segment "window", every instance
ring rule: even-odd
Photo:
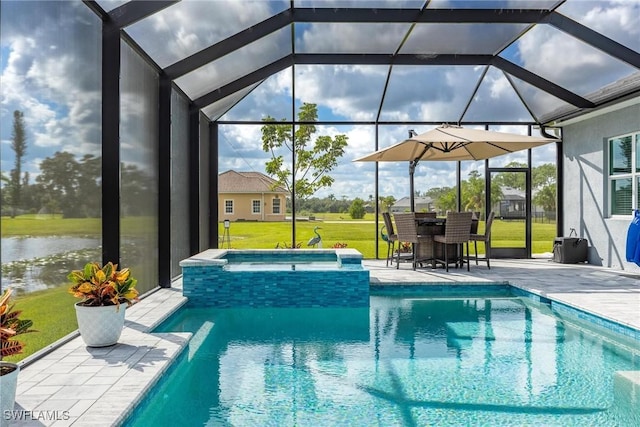
[[[640,183],[640,133],[635,134],[631,134],[609,139],[609,183],[610,215],[631,215],[632,211],[639,208],[640,197],[638,195]]]
[[[260,214],[261,212],[261,201],[259,200],[252,200],[252,213],[255,214]]]
[[[273,205],[272,213],[275,214],[279,214],[281,213],[280,208],[280,199],[278,198],[274,198],[272,207]]]
[[[233,214],[234,211],[233,206],[233,200],[225,200],[224,202],[225,210],[225,214]]]

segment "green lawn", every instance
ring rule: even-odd
[[[322,221],[296,221],[296,242],[301,243],[301,247],[306,248],[308,240],[314,236],[313,228],[317,226],[322,227],[318,232],[322,235],[323,248],[329,248],[338,243],[346,243],[348,248],[353,248],[359,250],[365,258],[375,258],[375,226],[373,215],[369,214],[362,220],[355,221],[348,218],[347,214],[318,214],[316,218]],[[277,244],[281,247],[286,245],[291,247],[291,227],[289,222],[260,223],[256,222],[235,222],[230,224],[230,235],[231,247],[237,249],[262,248],[275,248]],[[524,223],[520,222],[495,220],[493,225],[492,236],[492,246],[497,247],[522,247],[524,236]],[[551,252],[556,232],[555,223],[534,223],[532,229],[532,250],[533,254]],[[386,256],[386,243],[380,240],[379,253],[380,258]],[[480,232],[484,231],[484,222],[479,225]],[[223,228],[219,225],[219,234],[223,235]],[[480,245],[479,250],[485,249]]]
[[[21,354],[5,358],[4,360],[16,362],[36,352],[77,329],[74,304],[79,300],[69,294],[66,286],[59,287],[31,293],[11,299],[16,303],[15,309],[22,311],[22,318],[33,320],[33,327],[37,332],[20,335],[17,340],[25,343],[25,351]]]
[[[12,218],[4,216],[0,219],[0,231],[2,237],[31,236],[94,236],[99,237],[101,233],[102,222],[100,218],[69,218],[65,219],[60,215],[41,215],[29,214]],[[135,234],[138,232],[152,232],[156,225],[156,220],[150,217],[139,216],[141,217],[124,217],[121,222],[121,227],[124,232],[128,234]]]

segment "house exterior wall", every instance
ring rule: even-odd
[[[218,216],[220,221],[228,220],[235,221],[285,221],[286,201],[284,194],[270,193],[219,193],[219,208]],[[280,199],[280,214],[273,214],[274,198]],[[254,201],[259,201],[261,209],[259,213],[254,213],[253,210]],[[233,206],[233,213],[230,214],[226,212],[227,201],[231,201]]]
[[[579,236],[589,239],[588,262],[594,264],[636,272],[640,272],[640,267],[626,261],[626,234],[633,216],[611,216],[609,210],[608,187],[608,138],[640,131],[640,101],[622,109],[583,120],[563,127],[564,173],[564,217],[563,228],[567,237],[573,227]]]

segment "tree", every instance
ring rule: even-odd
[[[501,172],[492,177],[492,184],[501,187],[508,187],[524,191],[526,186],[525,183],[525,174],[518,172]],[[509,163],[504,167],[511,168],[526,168],[528,164],[514,161]]]
[[[532,169],[532,185],[535,191],[534,190],[533,203],[544,208],[544,212],[555,212],[556,208],[556,165],[551,163],[546,163]]]
[[[11,147],[15,154],[15,159],[14,168],[10,173],[10,180],[9,184],[10,190],[11,218],[15,217],[17,209],[21,206],[22,180],[22,170],[23,158],[26,153],[27,144],[26,143],[26,139],[24,119],[24,115],[21,111],[15,110],[14,112],[14,116]]]
[[[79,162],[70,152],[56,152],[53,157],[45,158],[40,165],[41,174],[36,178],[37,185],[29,187],[34,199],[39,199],[40,206],[45,207],[52,213],[61,211],[64,218],[98,217],[100,213],[100,158],[85,154]],[[123,187],[127,181],[123,179]]]
[[[542,188],[551,185],[555,185],[556,181],[556,165],[552,163],[545,163],[532,169],[532,188]]]
[[[349,208],[349,214],[352,219],[363,219],[366,213],[363,200],[359,198],[355,198],[353,202],[351,204]]]
[[[78,178],[80,167],[73,154],[66,152],[56,152],[53,157],[48,157],[43,160],[40,165],[41,174],[36,178],[37,183],[42,186],[46,199],[42,201],[44,205],[61,210],[64,218],[74,218],[86,216],[81,210],[77,194]],[[95,194],[91,197],[100,197]]]
[[[456,189],[452,187],[450,188],[445,187],[446,191],[440,192],[439,197],[433,200],[436,207],[439,212],[443,213],[449,211],[457,211],[457,205],[456,200],[457,198]]]
[[[479,212],[483,213],[485,205],[485,180],[477,170],[472,170],[469,174],[469,179],[465,181],[461,181],[461,191],[462,201],[461,205],[463,210]],[[491,192],[491,200],[495,203],[503,198],[503,194],[500,186],[496,185],[492,185]]]
[[[555,212],[556,208],[556,188],[555,184],[553,185],[548,185],[543,187],[537,192],[533,198],[534,204],[543,207],[545,212]]]
[[[277,124],[275,118],[269,117],[262,119],[266,124],[261,127],[263,150],[271,154],[271,159],[265,164],[267,174],[276,180],[277,184],[285,188],[297,198],[306,199],[322,188],[329,187],[333,184],[334,180],[329,174],[338,164],[338,159],[342,157],[347,143],[346,135],[337,135],[333,138],[329,136],[318,136],[312,144],[312,138],[317,130],[315,125],[310,123],[317,121],[317,108],[315,104],[303,103],[298,114],[299,125],[292,139],[291,125]],[[295,154],[295,163],[292,168],[289,162],[291,155],[286,158],[281,154],[282,150]],[[295,187],[292,181],[295,175]]]
[[[456,210],[456,189],[452,187],[434,187],[425,191],[424,195],[430,197],[434,201],[434,205],[439,213],[443,213],[449,210]]]
[[[482,212],[485,204],[485,184],[484,179],[481,178],[480,173],[476,170],[472,170],[469,174],[469,180],[461,182],[461,195],[463,201],[461,205],[465,211],[473,211]]]
[[[153,193],[155,186],[153,177],[135,165],[122,163],[121,166],[121,196],[122,214],[125,216],[133,216],[146,215],[150,214],[149,195]]]
[[[381,196],[379,197],[380,203],[380,210],[383,212],[389,212],[391,207],[395,204],[396,200],[394,196]]]
[[[79,198],[82,202],[85,216],[89,217],[99,217],[101,214],[101,197],[96,195],[101,195],[101,158],[86,153],[79,162],[80,166],[77,181],[78,187],[77,187]]]

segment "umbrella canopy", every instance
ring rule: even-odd
[[[481,160],[531,148],[558,141],[558,139],[537,137],[483,130],[465,128],[458,126],[445,124],[419,135],[412,135],[407,139],[391,146],[353,160],[354,161],[409,161],[411,210],[414,210],[413,177],[416,166],[420,160],[432,161],[448,161]]]
[[[445,161],[482,160],[558,141],[557,139],[545,138],[491,131],[465,128],[451,125],[443,125],[421,134],[412,136],[403,141],[360,158],[353,161]]]

